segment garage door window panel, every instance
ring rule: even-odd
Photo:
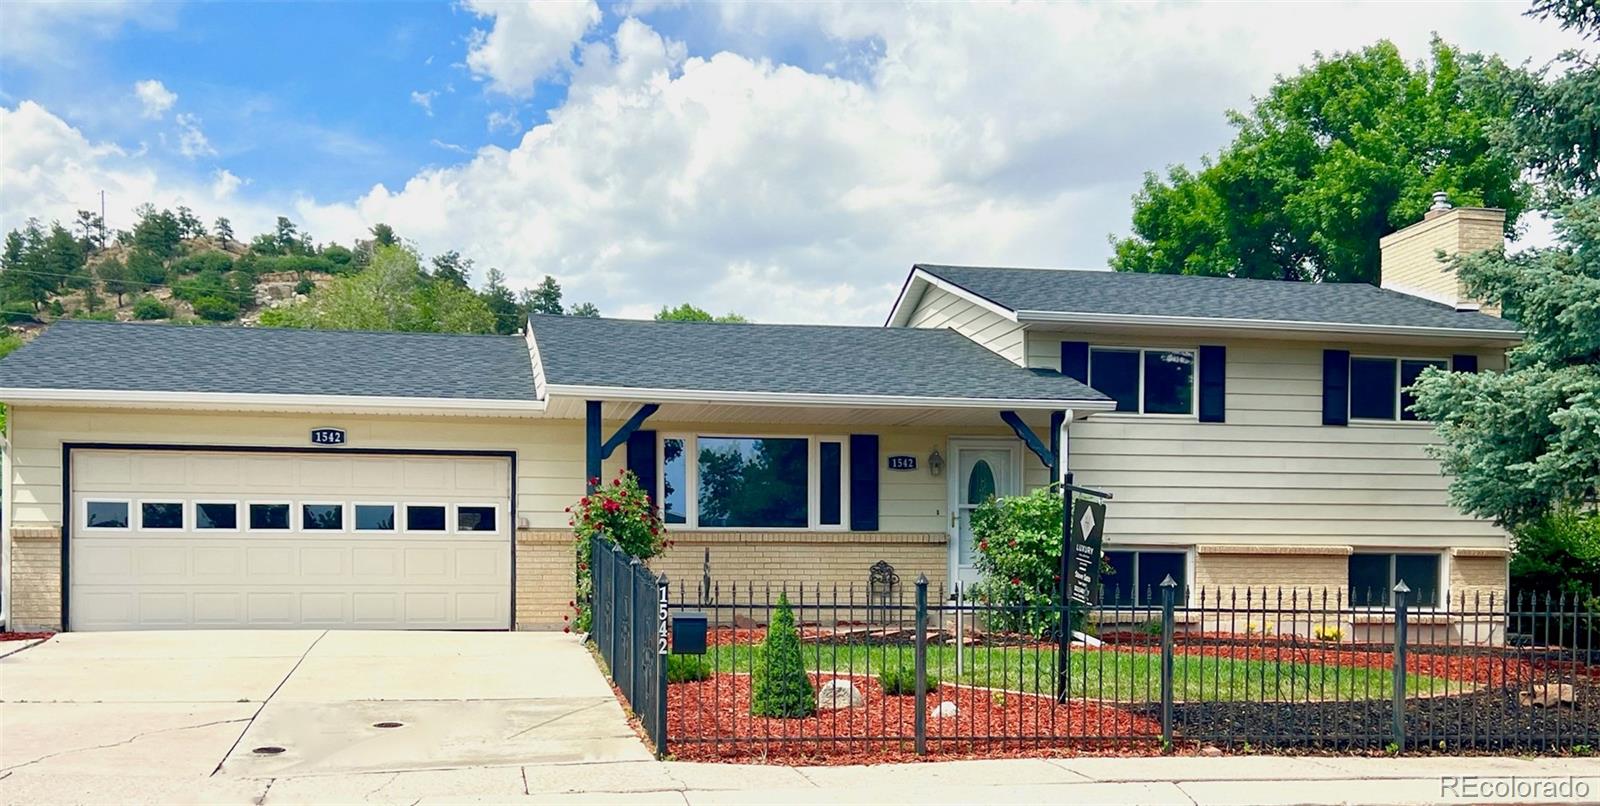
[[[344,504],[337,502],[301,502],[301,532],[331,532],[344,531]]]
[[[193,521],[197,531],[239,531],[238,502],[232,501],[195,501]]]
[[[396,514],[396,505],[392,503],[366,503],[358,502],[353,504],[354,531],[361,532],[393,533],[397,531]]]
[[[160,531],[179,532],[185,529],[184,505],[183,501],[140,501],[138,506],[139,526],[140,531]]]
[[[405,505],[405,531],[413,533],[431,533],[442,534],[448,532],[448,505],[441,503],[420,503]]]
[[[456,508],[456,515],[455,519],[456,531],[460,533],[493,533],[498,531],[498,507],[491,504],[458,504]]]
[[[293,506],[286,502],[252,502],[247,505],[248,527],[251,532],[288,532],[293,530],[292,516]]]
[[[91,499],[85,501],[82,522],[84,530],[97,531],[128,531],[130,527],[131,502],[127,500],[109,499]]]

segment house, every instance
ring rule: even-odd
[[[1404,386],[1428,364],[1464,371],[1500,370],[1518,329],[1466,299],[1434,254],[1498,243],[1503,212],[1446,208],[1383,241],[1385,288],[1069,271],[914,266],[885,327],[671,323],[533,316],[524,336],[462,336],[62,322],[0,363],[0,398],[9,406],[4,447],[4,607],[12,628],[129,629],[209,627],[560,628],[573,594],[568,508],[591,481],[632,469],[661,502],[675,545],[652,564],[681,585],[699,581],[708,550],[717,579],[864,594],[870,566],[887,560],[905,581],[925,573],[937,590],[974,579],[968,512],[983,499],[1045,486],[1057,472],[1114,493],[1105,538],[1121,596],[1136,602],[1164,574],[1200,587],[1271,584],[1300,592],[1354,589],[1378,604],[1398,577],[1432,597],[1505,590],[1507,535],[1452,508],[1428,446],[1432,430],[1407,413]]]

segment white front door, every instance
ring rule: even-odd
[[[1019,452],[1015,445],[993,440],[952,440],[950,465],[955,469],[950,478],[949,498],[952,521],[950,540],[950,580],[969,586],[980,578],[976,567],[977,541],[972,532],[971,513],[980,505],[991,498],[1018,494],[1020,490]]]

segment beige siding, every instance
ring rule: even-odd
[[[1447,481],[1425,449],[1437,440],[1428,425],[1412,423],[1321,425],[1321,351],[1325,348],[1349,349],[1356,354],[1448,357],[1454,350],[1304,342],[1204,340],[1227,347],[1227,423],[1200,423],[1194,418],[1099,414],[1071,426],[1068,461],[1079,483],[1108,489],[1116,495],[1105,534],[1111,543],[1185,546],[1209,543],[1260,545],[1337,545],[1361,547],[1438,548],[1457,546],[1504,547],[1507,535],[1488,522],[1466,517],[1447,502]],[[1029,366],[1059,368],[1059,342],[1074,336],[1063,332],[1029,331]],[[1088,339],[1093,343],[1194,348],[1197,342]],[[1481,365],[1492,370],[1504,364],[1498,352],[1478,351]]]
[[[1024,356],[1024,331],[1021,325],[979,305],[951,293],[930,285],[918,301],[907,322],[909,327],[924,328],[950,328],[1021,366]]]

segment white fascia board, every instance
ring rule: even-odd
[[[164,405],[205,408],[278,410],[285,409],[355,409],[399,412],[418,411],[467,414],[493,414],[501,416],[539,415],[546,408],[543,401],[376,396],[148,391],[138,390],[107,390],[0,388],[0,401],[7,403],[28,403],[131,406],[144,405]]]
[[[1050,410],[1073,409],[1087,413],[1114,410],[1116,404],[1112,400],[1066,399],[961,398],[809,393],[786,393],[704,390],[658,389],[553,384],[548,387],[550,396],[619,401],[717,403],[781,406],[882,408],[930,408]]]
[[[528,346],[530,361],[534,375],[535,389],[535,398],[541,400],[547,398],[546,390],[547,384],[541,354],[531,324],[531,318],[525,321],[525,340]]]
[[[925,286],[933,286],[994,313],[1010,321],[1019,321],[1019,313],[955,284],[933,275],[920,268],[915,268],[906,281],[885,324],[886,327],[904,327],[922,294],[920,293]],[[919,292],[913,296],[911,292],[914,287]]]
[[[1484,340],[1515,342],[1523,340],[1524,332],[1418,326],[1373,325],[1363,324],[1150,315],[1098,314],[1022,310],[1015,313],[1020,323],[1132,326],[1140,325],[1218,330],[1235,329],[1283,332],[1289,331],[1323,333],[1331,335],[1365,335]]]

